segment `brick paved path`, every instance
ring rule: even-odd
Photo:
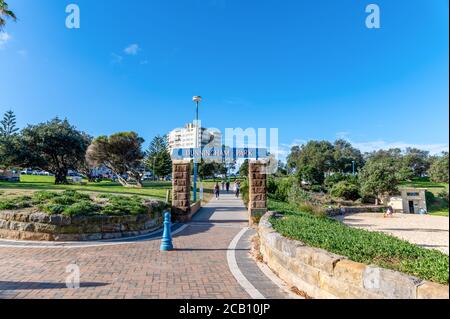
[[[163,253],[159,251],[160,239],[147,239],[105,246],[71,247],[0,247],[0,298],[180,298],[186,299],[195,298],[227,298],[240,299],[251,297],[235,278],[228,265],[227,258],[228,248],[233,239],[247,224],[247,213],[241,202],[230,195],[223,195],[220,200],[214,199],[196,215],[190,224],[174,237],[175,252]],[[81,289],[67,289],[65,282],[68,275],[65,268],[74,262],[81,268]],[[243,273],[255,271],[248,259],[248,254],[242,254],[248,251],[249,235],[243,236],[238,246],[239,252],[236,256],[239,264],[244,265]],[[263,282],[263,297],[282,298],[283,294],[275,284],[271,295],[266,292],[271,291],[270,282],[267,277],[260,273],[260,277],[254,275],[250,280]],[[2,245],[8,242],[0,241]]]

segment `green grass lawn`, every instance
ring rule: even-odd
[[[85,185],[54,185],[54,177],[48,176],[44,176],[22,175],[19,183],[0,182],[0,190],[30,191],[45,190],[74,190],[91,192],[106,193],[130,195],[137,195],[146,196],[161,200],[165,200],[167,191],[172,187],[171,182],[144,182],[144,188],[129,188],[121,186],[120,184],[109,181],[105,181],[98,183],[88,183]]]
[[[416,178],[411,181],[401,183],[400,187],[403,188],[425,188],[429,191],[436,195],[447,188],[448,190],[449,184],[447,183],[436,183],[431,181],[427,178]]]
[[[286,203],[269,201],[269,210],[280,212],[284,214],[284,218],[271,220],[275,229],[284,236],[292,239],[299,240],[311,246],[323,249],[339,255],[345,256],[351,260],[367,264],[374,264],[381,267],[403,272],[427,280],[448,285],[449,277],[449,257],[437,250],[428,250],[392,236],[383,233],[364,230],[350,227],[327,217],[319,217],[306,213],[301,212],[296,208]]]

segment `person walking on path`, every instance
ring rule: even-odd
[[[225,182],[223,179],[222,184],[222,190],[225,190]]]
[[[216,183],[214,189],[214,193],[216,198],[219,199],[220,195],[220,188],[219,183]]]
[[[239,181],[235,181],[234,189],[235,191],[236,198],[239,198],[240,192],[240,185]]]
[[[229,179],[226,183],[226,192],[229,193],[230,187],[230,183]]]

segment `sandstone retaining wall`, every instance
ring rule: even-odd
[[[128,237],[146,234],[159,228],[162,226],[162,213],[165,207],[164,203],[154,202],[150,213],[142,215],[112,216],[83,216],[69,217],[62,215],[49,215],[44,213],[27,211],[0,211],[0,238],[18,240],[49,241],[85,241]]]
[[[310,247],[299,241],[290,240],[282,236],[274,230],[269,220],[275,213],[268,213],[261,219],[258,229],[260,241],[260,252],[268,266],[282,279],[289,284],[306,293],[313,298],[354,299],[449,299],[449,287],[442,285],[421,280],[409,275],[375,266],[367,265],[351,261],[342,256],[336,255],[320,249]]]

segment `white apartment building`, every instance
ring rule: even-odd
[[[205,147],[212,148],[218,148],[222,147],[222,134],[217,131],[211,131],[205,128],[199,128],[193,123],[188,123],[184,128],[180,128],[176,129],[169,133],[168,140],[170,152],[174,149],[185,148]],[[196,136],[197,138],[197,144],[196,141]]]

